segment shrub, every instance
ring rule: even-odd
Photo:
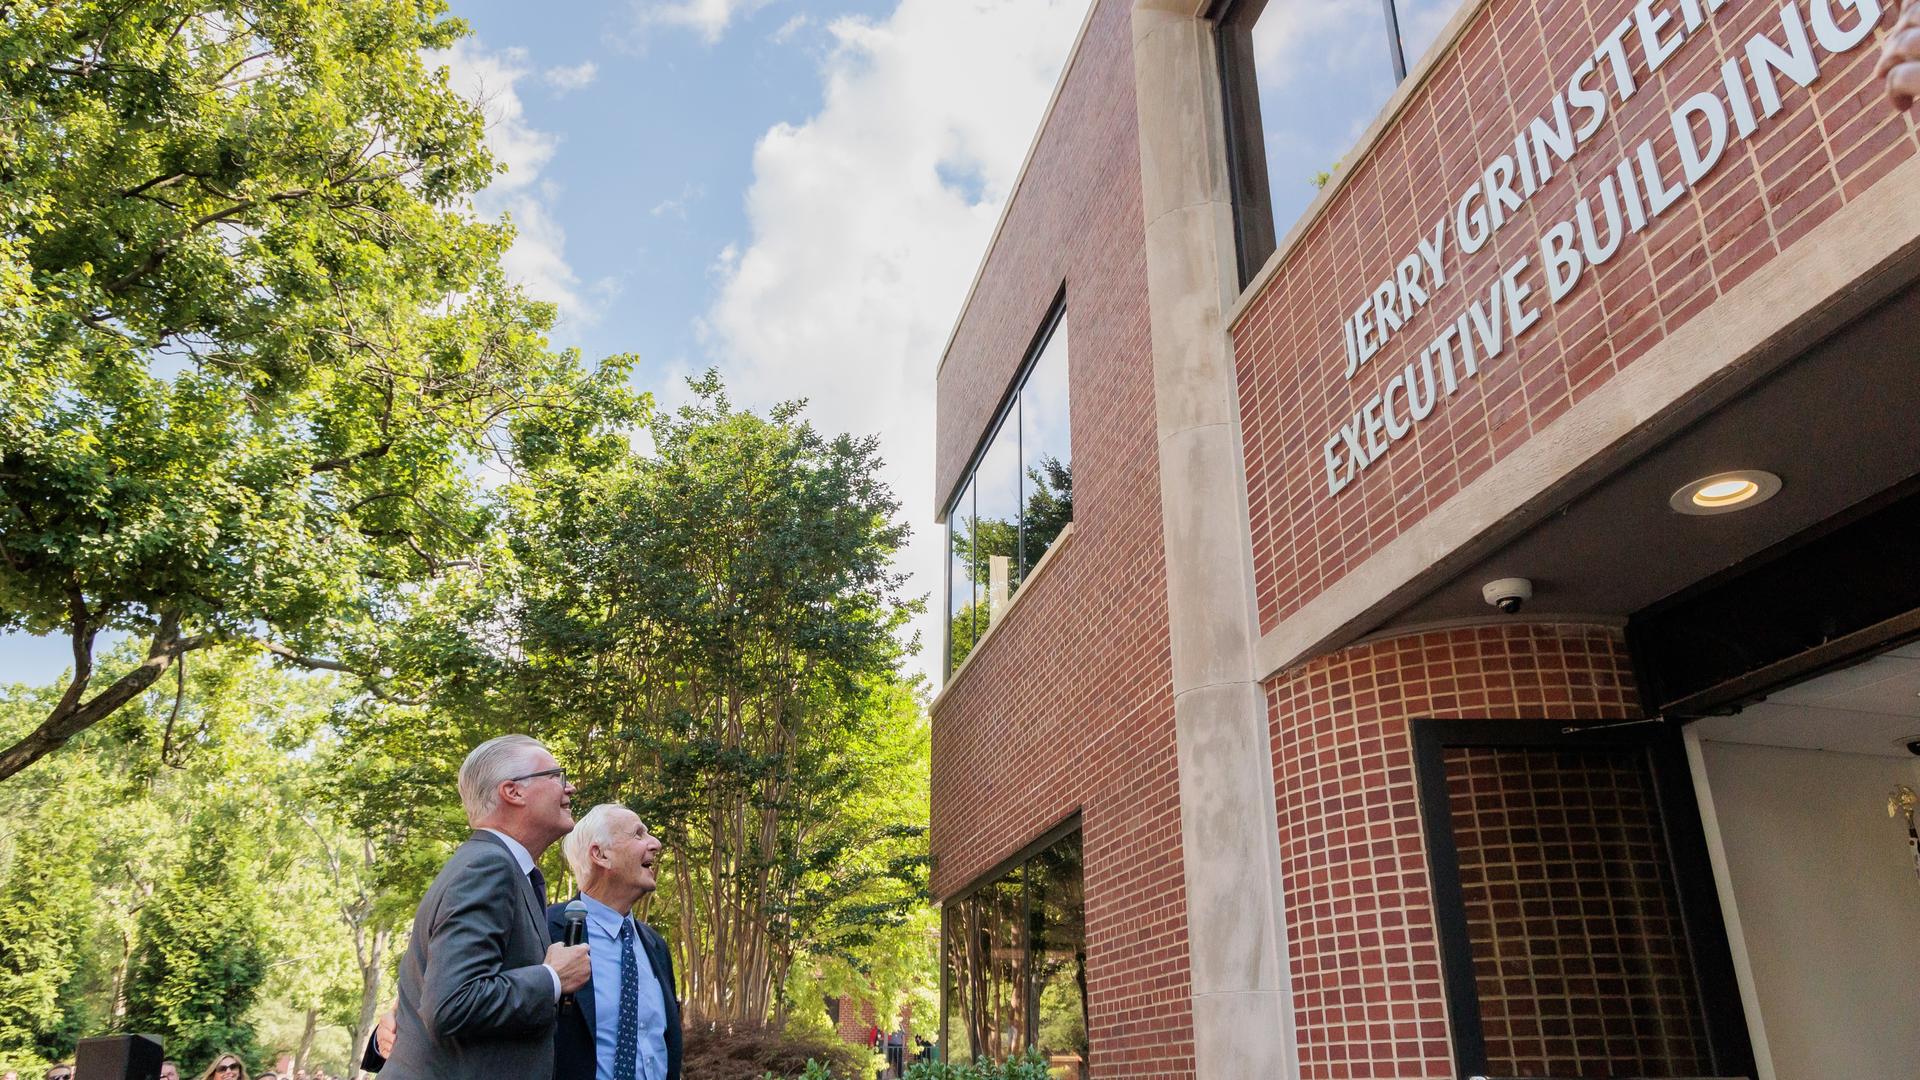
[[[1003,1063],[981,1062],[959,1065],[937,1062],[913,1064],[906,1070],[904,1080],[1051,1080],[1051,1073],[1046,1059],[1036,1051],[1030,1050],[1023,1056]]]
[[[767,1076],[813,1080],[862,1080],[874,1074],[873,1056],[864,1049],[850,1045],[833,1036],[767,1026],[734,1025],[688,1028],[683,1041],[683,1077],[687,1080],[762,1080]]]

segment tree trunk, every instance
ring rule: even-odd
[[[295,1067],[296,1071],[304,1071],[317,1029],[317,1022],[320,1011],[318,1008],[308,1008],[304,1014],[304,1026],[296,1054]]]
[[[355,1039],[349,1050],[349,1072],[358,1071],[361,1058],[377,1023],[380,1002],[383,958],[392,930],[380,929],[369,934],[370,947],[367,956],[359,961],[362,979],[362,991],[358,1021],[355,1030]]]

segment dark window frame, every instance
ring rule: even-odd
[[[1224,126],[1240,288],[1245,289],[1277,248],[1279,234],[1272,208],[1270,179],[1267,174],[1259,105],[1258,73],[1250,52],[1251,29],[1271,0],[1218,0],[1205,16],[1213,27]],[[1408,67],[1396,0],[1382,0],[1385,20],[1385,44],[1389,66],[1395,87],[1406,79]],[[1246,29],[1247,49],[1235,40],[1237,27]],[[1311,0],[1279,0],[1284,3]]]
[[[942,1061],[950,1058],[948,952],[946,933],[949,911],[981,891],[1018,874],[1021,887],[1021,925],[1030,925],[1032,890],[1027,871],[1032,862],[1051,847],[1076,834],[1080,836],[1082,885],[1084,891],[1086,845],[1082,809],[1076,808],[1063,820],[940,903],[940,939],[939,1033]],[[1038,996],[1033,975],[1032,941],[1024,940],[1020,976],[1027,989],[1023,1034],[1026,1049],[1034,1047],[1038,1026]]]
[[[1592,723],[1558,721],[1419,718],[1409,724],[1418,805],[1423,828],[1451,1042],[1457,1067],[1463,1076],[1487,1075],[1488,1068],[1475,971],[1443,752],[1455,748],[1553,749],[1563,747],[1637,751],[1646,753],[1704,1014],[1702,1018],[1717,1077],[1756,1077],[1752,1046],[1680,727],[1660,720]]]
[[[952,676],[953,524],[961,497],[974,488],[974,481],[989,448],[1008,423],[1012,422],[1016,456],[1022,466],[1018,489],[1020,502],[1015,538],[1015,557],[1018,564],[1019,581],[1023,582],[1030,567],[1026,565],[1025,474],[1024,426],[1019,417],[1021,395],[1042,354],[1046,351],[1066,317],[1066,284],[1062,282],[996,408],[991,421],[986,425],[943,508],[946,524],[943,650],[943,676]],[[1071,428],[1071,394],[1068,401],[1069,432]],[[975,643],[986,630],[976,627]],[[976,490],[975,506],[977,515],[978,498]]]

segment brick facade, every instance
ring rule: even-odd
[[[1432,224],[1549,100],[1632,4],[1618,0],[1492,0],[1478,15],[1335,195],[1235,327],[1261,631],[1268,632],[1731,289],[1920,149],[1913,122],[1888,108],[1872,78],[1873,40],[1837,58],[1822,52],[1819,80],[1805,90],[1781,79],[1783,108],[1748,140],[1736,141],[1705,179],[1551,307],[1538,280],[1538,238],[1644,139],[1657,136],[1676,106],[1693,92],[1719,87],[1717,64],[1758,31],[1781,37],[1778,3],[1729,2],[1652,78],[1630,47],[1639,89],[1478,254],[1456,258],[1446,285],[1349,383],[1344,376],[1343,320]],[[1330,497],[1322,442],[1423,349],[1435,331],[1518,258],[1532,256],[1542,320],[1345,489]],[[1671,136],[1656,139],[1666,172],[1677,171]]]
[[[1087,28],[938,374],[937,493],[948,501],[1061,287],[1070,331],[1074,529],[933,704],[933,893],[950,899],[1076,812],[1083,825],[1092,1076],[1193,1077],[1196,1065],[1167,589],[1130,0],[1094,0]],[[1269,632],[1759,269],[1920,150],[1912,122],[1889,111],[1870,82],[1872,43],[1823,62],[1817,84],[1783,89],[1785,108],[1560,302],[1348,488],[1329,496],[1321,442],[1426,344],[1419,332],[1395,339],[1349,383],[1343,376],[1342,320],[1552,94],[1632,5],[1622,0],[1489,0],[1436,64],[1239,315],[1233,327],[1255,584],[1248,606],[1260,633]],[[1275,674],[1265,684],[1300,1076],[1317,1080],[1454,1076],[1408,729],[1413,718],[1624,719],[1642,715],[1623,635],[1610,627],[1508,623],[1410,634],[1354,645]],[[1781,12],[1778,3],[1731,0],[1644,86],[1481,252],[1457,262],[1424,327],[1451,317],[1537,240],[1693,91],[1718,84],[1717,62]]]
[[[1639,716],[1638,696],[1623,641],[1610,629],[1516,624],[1434,632],[1359,645],[1304,665],[1269,683],[1269,706],[1303,1080],[1443,1078],[1453,1076],[1431,894],[1414,783],[1408,721],[1415,718],[1609,719]]]
[[[1029,584],[934,707],[932,805],[935,895],[947,897],[967,886],[1076,811],[1082,813],[1094,1076],[1181,1077],[1193,1072],[1171,697],[1137,142],[1128,2],[1100,2],[939,376],[939,492],[950,494],[1060,287],[1066,287],[1075,507],[1073,535]]]

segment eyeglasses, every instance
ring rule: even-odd
[[[516,777],[507,778],[508,782],[520,782],[549,777],[559,780],[563,786],[566,782],[564,768],[555,768]]]
[[[242,1066],[237,1063],[225,1063],[216,1067],[215,1073],[225,1073],[230,1072],[237,1073],[242,1070]]]

